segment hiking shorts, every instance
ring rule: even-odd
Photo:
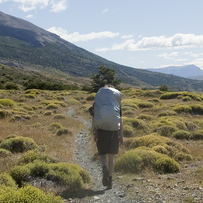
[[[96,145],[97,145],[98,153],[99,155],[112,154],[118,154],[119,142],[119,131],[110,131],[98,129],[97,131],[97,135],[98,137]]]

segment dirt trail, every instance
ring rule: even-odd
[[[129,202],[129,201],[125,199],[125,194],[122,188],[118,185],[117,186],[115,180],[114,182],[113,189],[108,190],[103,186],[101,181],[102,179],[102,173],[100,165],[97,161],[93,161],[91,156],[88,150],[88,144],[91,138],[90,136],[91,122],[90,120],[86,120],[82,118],[76,116],[72,107],[70,107],[68,112],[67,115],[73,117],[78,120],[82,122],[86,127],[86,129],[85,129],[78,134],[76,138],[76,147],[77,145],[76,154],[76,159],[77,163],[88,171],[91,177],[93,182],[93,185],[92,189],[87,191],[83,192],[85,194],[78,194],[78,197],[71,199],[70,197],[69,201],[72,202],[83,203],[87,202],[102,203],[118,203]],[[136,202],[138,201],[134,201],[132,202]]]

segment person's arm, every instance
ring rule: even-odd
[[[119,136],[119,143],[122,144],[123,142],[123,121],[121,117],[120,121],[120,125]]]

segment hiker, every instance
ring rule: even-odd
[[[88,110],[93,117],[93,126],[94,140],[96,144],[98,150],[98,154],[100,157],[100,164],[101,162],[103,176],[102,181],[103,185],[110,189],[112,188],[112,177],[114,169],[115,161],[115,155],[118,154],[119,143],[122,144],[123,140],[123,125],[121,109],[121,104],[122,94],[116,89],[113,86],[107,85],[98,90],[97,95],[96,93],[95,100],[93,106]]]

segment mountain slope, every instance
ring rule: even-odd
[[[191,78],[196,76],[200,76],[203,75],[203,70],[202,70],[198,67],[194,65],[187,65],[185,66],[172,66],[161,68],[152,69],[148,69],[149,71],[160,72],[158,73],[172,74],[178,76],[187,78]]]
[[[10,16],[1,12],[0,13],[0,62],[2,63],[24,68],[29,66],[29,69],[36,69],[36,65],[38,67],[38,71],[46,69],[56,69],[73,76],[90,77],[92,74],[97,72],[97,67],[103,65],[116,71],[116,76],[124,82],[130,84],[141,87],[152,88],[165,84],[176,90],[185,90],[192,91],[196,90],[200,91],[203,90],[203,82],[160,73],[156,73],[151,71],[123,66],[107,60],[74,45],[62,39],[58,36],[36,26],[24,20]]]

